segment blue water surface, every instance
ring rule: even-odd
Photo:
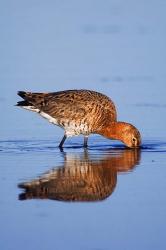
[[[4,250],[23,249],[27,250],[31,249],[50,250],[54,249],[81,250],[135,249],[148,250],[164,250],[166,246],[165,240],[166,224],[166,135],[165,131],[166,117],[166,87],[165,83],[166,75],[166,52],[165,48],[166,40],[166,1],[129,1],[99,0],[69,1],[7,0],[0,2],[0,32],[1,36],[0,49],[1,56],[0,65],[0,112],[1,116],[0,137],[0,249]],[[142,146],[140,150],[128,150],[119,142],[114,142],[97,135],[90,136],[88,150],[82,149],[83,137],[78,137],[67,139],[63,153],[59,150],[58,145],[63,135],[63,130],[52,125],[35,114],[18,108],[14,106],[19,99],[17,95],[17,90],[24,90],[40,92],[82,88],[100,91],[111,97],[116,104],[119,120],[134,124],[140,131],[142,136]]]

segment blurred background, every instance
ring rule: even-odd
[[[158,138],[164,135],[166,118],[165,114],[166,104],[165,98],[166,92],[166,52],[165,48],[166,40],[166,2],[162,0],[148,0],[144,1],[120,0],[86,0],[82,1],[70,0],[31,0],[27,1],[19,0],[0,1],[0,53],[1,57],[0,64],[0,102],[1,124],[0,139],[53,138],[54,133],[61,137],[63,132],[58,128],[47,124],[47,122],[36,115],[13,106],[20,99],[17,95],[17,90],[43,92],[85,88],[99,91],[111,96],[117,107],[119,120],[133,123],[141,132],[144,138]]]

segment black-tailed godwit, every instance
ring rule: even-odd
[[[20,91],[19,90],[18,95],[24,99],[24,101],[19,101],[16,105],[25,109],[33,111],[39,114],[50,122],[64,129],[65,133],[59,145],[61,149],[67,137],[83,134],[84,136],[84,147],[87,147],[88,136],[91,134],[99,134],[107,138],[112,139],[119,140],[123,142],[126,146],[131,148],[140,146],[141,142],[141,137],[139,131],[131,124],[125,122],[121,122],[117,121],[117,114],[115,106],[113,102],[110,98],[103,94],[94,91],[88,90],[68,90],[64,91],[48,93],[35,93]]]

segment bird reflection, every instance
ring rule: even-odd
[[[117,173],[131,171],[135,166],[139,164],[140,158],[140,150],[138,149],[132,150],[127,149],[123,150],[112,150],[106,153],[98,155],[94,154],[90,155],[87,150],[82,153],[64,153],[64,162],[63,166],[55,168],[36,179],[27,182],[21,183],[17,185],[25,191],[19,195],[19,200],[34,199],[46,199],[66,201],[96,201],[103,200],[112,194],[116,186],[117,182]]]

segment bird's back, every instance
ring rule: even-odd
[[[68,90],[64,91],[48,93],[40,93],[20,92],[17,93],[25,100],[23,105],[30,105],[34,107],[40,114],[46,118],[50,117],[54,120],[56,124],[64,128],[68,126],[70,128],[73,126],[76,131],[78,130],[78,134],[82,133],[80,129],[81,127],[83,131],[87,130],[87,134],[93,132],[100,127],[104,126],[106,124],[111,121],[116,121],[117,117],[116,110],[115,106],[111,99],[105,95],[94,91],[86,90]],[[20,102],[19,101],[18,106]]]

